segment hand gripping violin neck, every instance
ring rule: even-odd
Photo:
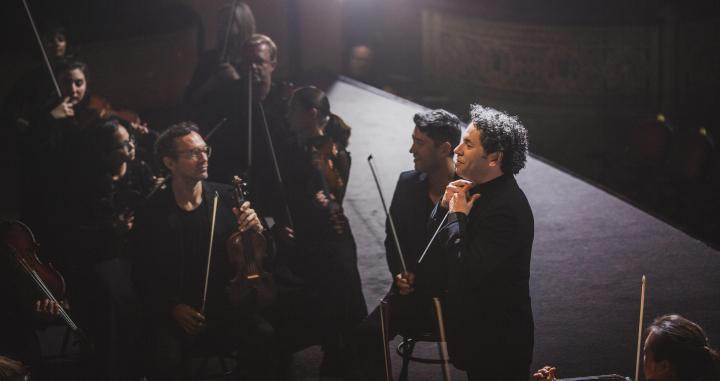
[[[272,275],[264,270],[263,262],[267,255],[267,243],[263,234],[251,229],[244,232],[237,231],[226,240],[226,247],[230,262],[234,266],[235,274],[229,283],[227,290],[230,300],[233,304],[240,307],[244,310],[261,310],[271,305],[276,297],[276,288]],[[233,180],[236,205],[239,210],[245,201],[245,183],[236,175]]]

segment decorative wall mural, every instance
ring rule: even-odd
[[[427,9],[423,15],[423,33],[424,75],[432,88],[467,94],[491,92],[500,96],[539,94],[548,97],[558,97],[564,102],[570,98],[575,102],[592,102],[600,98],[621,97],[632,102],[654,101],[658,90],[659,65],[658,54],[658,28],[647,26],[553,26],[504,23],[448,14]]]

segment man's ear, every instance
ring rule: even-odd
[[[654,363],[656,372],[657,375],[666,376],[671,374],[672,370],[669,360],[662,360]]]
[[[445,156],[449,156],[451,152],[452,153],[454,148],[450,143],[446,141],[447,142],[443,142],[440,146],[442,153]]]
[[[166,156],[162,158],[163,163],[168,170],[172,171],[172,167],[173,168],[175,163],[174,162],[170,157]]]
[[[503,152],[501,151],[497,151],[499,152],[495,152],[488,155],[489,165],[492,166],[500,166],[502,162],[503,156]]]

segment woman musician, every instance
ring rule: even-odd
[[[354,237],[342,208],[350,166],[349,154],[346,149],[349,129],[338,116],[331,113],[328,99],[324,92],[314,87],[302,87],[294,91],[290,99],[288,116],[289,128],[294,141],[284,153],[281,165],[290,212],[295,222],[295,245],[279,253],[280,258],[297,278],[302,280],[301,293],[307,301],[298,311],[293,311],[293,316],[313,316],[307,319],[297,319],[316,323],[313,327],[291,327],[287,331],[308,336],[303,338],[295,337],[290,340],[299,343],[299,347],[320,342],[324,351],[323,365],[320,370],[321,376],[341,376],[347,373],[347,344],[351,329],[367,315],[367,311],[357,267],[357,255]]]
[[[703,329],[697,324],[677,314],[672,314],[657,317],[646,331],[643,349],[644,353],[642,368],[646,380],[661,381],[707,381],[720,379],[720,355],[718,351],[710,346],[709,341]],[[555,381],[556,368],[546,365],[532,376],[538,381]]]

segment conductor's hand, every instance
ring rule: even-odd
[[[468,193],[474,184],[466,180],[457,180],[452,182],[446,187],[446,191],[443,197],[443,204],[447,198],[448,200],[448,207],[449,212],[459,212],[468,215],[475,201],[482,196],[479,194],[475,194],[469,197]]]
[[[450,183],[446,187],[446,189],[441,201],[441,206],[445,208],[449,208],[450,202],[454,194],[469,189],[473,186],[473,183],[467,180],[461,179],[460,180],[456,180]]]
[[[395,283],[398,288],[400,295],[407,295],[413,292],[414,290],[415,273],[406,272],[404,273],[400,273],[395,276]]]
[[[552,381],[556,380],[556,375],[555,377],[556,369],[557,368],[549,366],[545,366],[534,373],[533,376],[534,380],[541,381]]]
[[[193,308],[184,304],[178,304],[173,308],[172,315],[175,320],[186,333],[190,335],[196,335],[204,330],[206,326],[205,321],[205,317]]]
[[[250,207],[250,203],[246,200],[239,209],[237,208],[233,208],[233,212],[237,219],[238,227],[241,232],[244,232],[252,229],[259,233],[263,233],[263,227],[260,221],[256,212]]]

